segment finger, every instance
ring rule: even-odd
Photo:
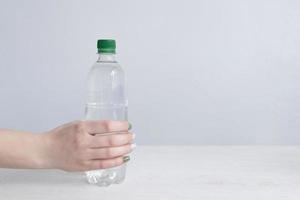
[[[88,165],[88,169],[86,170],[90,170],[103,169],[110,168],[122,165],[124,163],[123,158],[124,157],[120,157],[116,158],[103,160],[91,160]]]
[[[88,121],[85,121],[86,126],[88,133],[93,134],[98,134],[111,132],[124,131],[128,131],[129,125],[130,124],[126,121],[120,121],[102,120],[92,120]]]
[[[119,157],[128,154],[134,149],[136,145],[134,144],[129,144],[125,145],[116,147],[105,148],[91,149],[89,150],[88,157],[91,159],[109,159]]]
[[[100,134],[98,134],[90,137],[89,147],[92,148],[111,147],[117,146],[121,146],[132,142],[134,138],[134,134],[127,132],[123,133],[109,134],[104,135]]]

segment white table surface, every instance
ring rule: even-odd
[[[87,184],[82,173],[75,174],[52,170],[16,170],[0,169],[0,200],[20,199],[41,200],[88,200],[92,199],[107,200],[175,200],[226,199],[230,200],[239,199],[247,200],[270,199],[275,200],[279,199],[300,200],[300,146],[139,146],[133,154],[132,159],[129,163],[127,177],[124,183],[103,188]]]

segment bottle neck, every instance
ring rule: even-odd
[[[98,53],[98,58],[97,62],[116,62],[116,54],[112,53]]]

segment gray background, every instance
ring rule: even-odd
[[[118,57],[127,74],[129,94],[129,113],[139,144],[300,144],[300,1],[259,0],[231,1],[196,0],[174,1],[170,0],[126,1],[88,1],[45,1],[0,1],[0,127],[40,132],[48,130],[68,121],[83,118],[85,95],[84,87],[86,74],[96,58],[96,39],[101,38],[116,38],[118,45]]]

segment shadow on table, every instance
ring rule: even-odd
[[[63,185],[67,184],[76,185],[81,185],[86,183],[85,177],[85,173],[70,173],[61,171],[51,170],[16,170],[4,169],[0,169],[0,185],[8,185],[13,184],[11,185],[21,184],[21,185],[30,183],[31,184],[52,185]]]

